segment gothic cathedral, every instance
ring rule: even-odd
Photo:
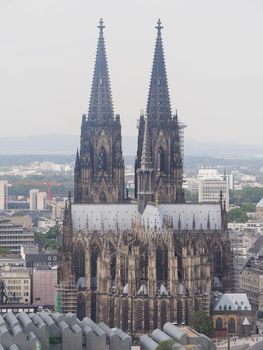
[[[227,228],[225,205],[222,200],[215,204],[185,203],[182,186],[183,178],[183,159],[181,137],[181,127],[177,115],[172,115],[161,32],[162,27],[159,19],[157,26],[157,34],[146,114],[140,117],[139,126],[137,155],[135,163],[135,197],[130,199],[125,190],[124,165],[122,150],[120,115],[114,115],[104,38],[104,24],[100,21],[96,59],[88,114],[83,116],[81,129],[80,150],[77,151],[74,176],[74,202],[69,198],[65,211],[59,267],[59,282],[61,286],[76,288],[76,309],[79,319],[88,316],[97,322],[103,321],[111,327],[119,327],[136,338],[143,334],[163,325],[167,321],[190,324],[193,311],[203,308],[209,313],[215,291],[231,291],[231,274],[232,258]]]

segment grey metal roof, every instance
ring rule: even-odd
[[[252,309],[250,304],[246,293],[226,293],[221,296],[216,305],[214,309],[215,311],[228,310],[246,310],[251,311]]]
[[[132,227],[132,220],[137,218],[138,216],[137,204],[72,204],[72,215],[73,229],[74,231],[83,230],[116,230],[117,228],[121,230],[130,230]]]
[[[131,230],[133,221],[135,220],[140,221],[142,225],[152,230],[157,229],[161,230],[167,221],[172,221],[174,229],[180,229],[198,230],[214,229],[221,229],[222,225],[221,220],[221,213],[220,204],[214,203],[208,204],[204,203],[192,204],[160,204],[156,206],[152,204],[147,205],[142,215],[139,214],[137,204],[134,203],[130,204],[72,204],[72,213],[73,229],[75,232],[79,230],[85,231],[88,230]]]

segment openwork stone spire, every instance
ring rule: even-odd
[[[151,146],[150,138],[149,134],[148,123],[147,119],[145,119],[144,133],[143,142],[142,152],[141,165],[141,170],[147,170],[152,169],[152,165]]]
[[[112,120],[114,115],[112,101],[110,82],[109,78],[108,69],[107,59],[103,31],[105,27],[103,24],[103,20],[101,19],[98,26],[99,30],[99,36],[98,40],[96,58],[93,79],[90,101],[88,115],[88,119],[91,120],[103,122],[107,121]]]
[[[171,109],[166,71],[164,54],[161,33],[162,28],[160,19],[159,19],[156,26],[157,32],[157,37],[155,47],[154,59],[153,62],[151,78],[147,107],[147,118],[151,119],[160,120],[166,120],[172,117]]]

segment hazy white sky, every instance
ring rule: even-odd
[[[1,121],[0,136],[22,136],[37,134],[80,134],[81,115],[87,111],[89,99],[98,33],[97,26],[100,16],[104,19],[106,27],[105,34],[115,113],[121,114],[123,136],[136,134],[136,120],[146,105],[156,31],[154,27],[159,16],[164,25],[163,36],[169,85],[173,112],[177,108],[180,119],[187,124],[186,137],[199,140],[262,144],[263,114],[263,0],[64,0],[0,0],[0,113]]]

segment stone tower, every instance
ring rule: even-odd
[[[99,35],[97,47],[96,59],[91,92],[88,115],[83,115],[81,128],[80,151],[77,151],[75,164],[74,177],[74,203],[96,203],[100,202],[113,203],[119,202],[124,199],[124,162],[122,152],[120,115],[114,115],[106,53],[103,31],[104,27],[102,19],[100,20],[99,29]]]
[[[161,33],[162,26],[159,19],[156,27],[157,34],[150,86],[147,105],[146,116],[140,116],[139,128],[137,156],[135,164],[135,196],[142,203],[139,203],[140,211],[146,205],[148,200],[153,200],[153,195],[158,197],[158,202],[163,203],[177,203],[184,202],[184,197],[182,189],[183,167],[182,155],[180,147],[180,124],[179,126],[177,115],[173,116],[171,110],[163,47]],[[146,149],[148,153],[147,156],[151,161],[151,176],[147,176],[152,183],[147,186],[151,188],[151,195],[147,192],[144,196],[145,189],[141,187],[145,180],[145,166],[144,162]],[[144,147],[146,141],[144,136],[147,135],[148,144],[146,148]],[[147,118],[147,131],[145,134],[146,119]]]

